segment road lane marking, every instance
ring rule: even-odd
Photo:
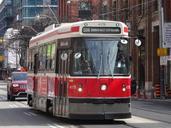
[[[38,115],[32,112],[27,112],[30,114],[34,116],[36,116]]]
[[[48,124],[48,127],[51,128],[56,128],[56,126],[51,126],[53,125]]]
[[[65,126],[63,126],[53,123],[55,124],[46,124],[50,127],[48,128],[65,128]]]
[[[30,112],[24,112],[25,115],[30,116],[37,116],[37,114]]]
[[[18,108],[20,107],[14,104],[10,104],[9,107],[12,108]]]
[[[24,114],[28,116],[33,116],[27,112],[24,112]]]
[[[28,108],[27,104],[23,104],[25,103],[19,101],[19,102],[16,103],[17,105],[23,108]]]

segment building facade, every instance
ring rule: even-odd
[[[4,41],[3,37],[7,29],[7,28],[11,27],[11,24],[13,20],[13,13],[12,8],[13,10],[12,5],[13,5],[12,0],[4,0],[0,5],[0,79],[3,79],[4,77],[3,73],[7,71],[4,69],[5,53],[6,53],[4,47]]]
[[[11,26],[11,22],[13,19],[13,14],[12,7],[13,5],[12,0],[4,0],[0,5],[0,35],[2,38],[7,28]]]
[[[171,12],[170,14],[171,0],[80,0],[82,1],[76,0],[69,0],[65,1],[59,0],[59,18],[61,22],[66,21],[62,19],[65,17],[68,17],[64,19],[69,19],[70,22],[75,21],[79,18],[79,20],[92,19],[97,19],[114,20],[121,21],[127,24],[129,28],[130,34],[130,42],[131,40],[130,48],[131,46],[130,54],[132,57],[132,76],[137,82],[137,96],[145,98],[162,97],[162,96],[166,97],[170,97],[169,90],[171,90],[171,75],[170,66],[168,64],[170,61],[170,59],[165,59],[165,63],[168,63],[163,66],[160,61],[161,61],[161,56],[157,54],[158,48],[160,52],[161,44],[161,38],[163,38],[163,34],[161,34],[161,29],[163,26],[161,25],[162,19],[162,14],[164,14],[164,22],[171,22]],[[134,45],[135,38],[139,38],[142,42],[142,44],[139,48]],[[160,94],[155,93],[157,84],[159,86]],[[165,9],[163,13],[161,13],[161,8]],[[89,13],[83,12],[86,10],[90,10]],[[85,2],[87,4],[81,4]],[[169,57],[167,54],[165,57]]]

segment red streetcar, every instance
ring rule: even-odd
[[[28,104],[35,109],[50,113],[55,116],[73,119],[93,119],[108,120],[122,118],[130,118],[131,116],[130,106],[131,90],[131,83],[129,51],[128,34],[128,28],[123,22],[100,20],[94,20],[92,21],[83,21],[72,23],[64,23],[58,26],[50,28],[46,28],[45,32],[38,35],[30,40],[28,52]]]

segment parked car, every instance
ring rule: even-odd
[[[27,97],[27,91],[26,93],[27,85],[27,72],[12,72],[11,77],[8,78],[7,91],[7,100],[14,101],[16,97]]]

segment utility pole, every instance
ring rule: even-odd
[[[159,16],[159,37],[160,45],[159,43],[160,48],[163,48],[164,38],[163,34],[164,35],[163,31],[164,21],[164,16],[163,9],[162,0],[158,0],[158,4]],[[164,98],[165,94],[165,88],[164,90],[165,84],[164,86],[165,81],[164,83],[165,73],[165,65],[163,64],[161,64],[161,60],[164,59],[166,62],[165,58],[166,60],[165,56],[160,56],[160,98]]]

